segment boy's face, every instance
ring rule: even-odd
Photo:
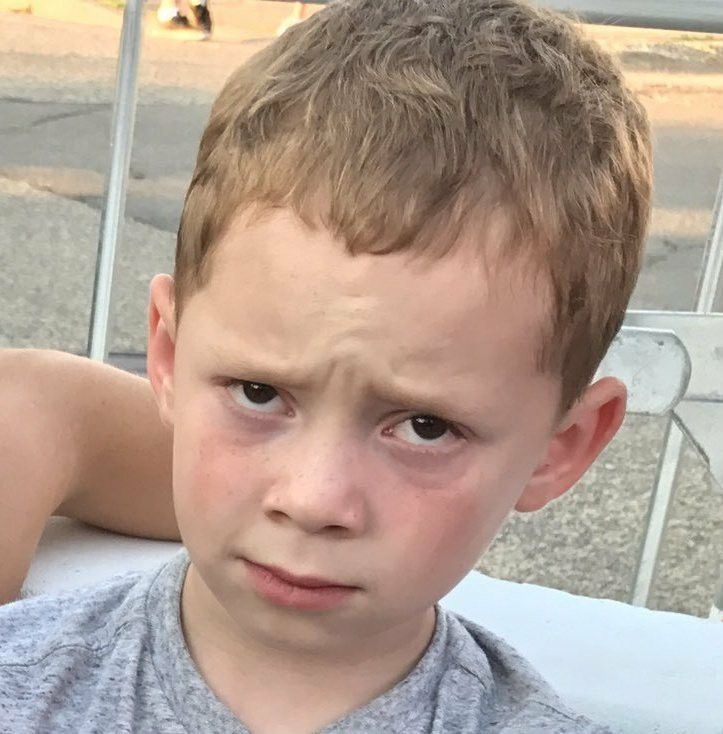
[[[275,210],[253,220],[238,216],[213,254],[209,281],[186,301],[178,329],[174,334],[170,280],[156,279],[152,293],[149,369],[165,417],[174,427],[174,493],[180,531],[200,578],[231,619],[258,639],[308,650],[366,638],[418,620],[473,567],[512,508],[533,509],[566,489],[582,472],[599,446],[578,457],[576,440],[556,424],[560,380],[536,369],[535,354],[543,310],[540,297],[512,265],[490,274],[470,248],[461,248],[440,260],[414,260],[403,254],[351,257],[326,230],[308,230],[288,211]],[[251,564],[272,566],[297,576],[317,577],[352,589],[300,590],[285,586]],[[603,426],[605,442],[618,426]]]

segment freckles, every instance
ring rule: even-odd
[[[190,492],[199,506],[208,509],[214,507],[228,507],[238,485],[238,478],[243,475],[239,462],[238,452],[229,447],[228,442],[217,432],[206,432],[189,451],[186,461],[189,469],[188,475]]]
[[[268,458],[261,446],[252,447],[242,435],[220,428],[215,430],[207,430],[198,438],[193,449],[192,459],[189,463],[190,491],[197,503],[206,511],[222,515],[227,514],[248,501],[251,496],[258,488],[266,485],[264,478],[268,472]]]
[[[494,511],[489,498],[485,499],[482,489],[458,486],[440,493],[438,500],[428,507],[425,513],[428,522],[427,527],[434,531],[436,552],[447,555],[456,554],[463,556],[476,553],[489,542],[490,526],[493,522]]]
[[[443,543],[453,546],[463,546],[483,533],[484,524],[484,513],[480,511],[477,503],[470,500],[463,495],[450,501],[446,512],[442,517],[445,524],[445,532],[443,538]]]

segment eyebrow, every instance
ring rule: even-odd
[[[449,398],[443,397],[433,391],[416,390],[391,383],[393,384],[373,385],[373,394],[387,404],[407,406],[408,409],[430,414],[455,422],[470,423],[479,423],[481,411],[472,409],[468,400],[466,406],[450,402]]]
[[[300,389],[307,387],[313,382],[313,374],[308,370],[304,370],[301,366],[290,361],[286,364],[277,362],[275,365],[268,357],[257,359],[234,355],[222,352],[214,347],[208,348],[215,360],[224,365],[224,370],[233,373],[229,376],[238,375],[239,379],[253,380],[257,379],[261,382]],[[242,373],[245,377],[241,378]]]

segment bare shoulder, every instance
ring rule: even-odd
[[[0,349],[0,558],[0,603],[16,598],[48,518],[57,513],[122,533],[173,539],[178,538],[171,492],[171,432],[159,419],[150,385],[145,379],[85,358],[56,351]]]
[[[67,403],[75,397],[67,392],[68,387],[72,390],[82,386],[86,388],[113,382],[122,384],[140,386],[146,383],[144,379],[90,359],[61,351],[37,349],[0,349],[0,375],[5,383],[6,379],[13,382],[14,388],[25,392],[24,388],[34,391],[43,391],[45,398],[52,398],[54,405]]]
[[[51,465],[59,483],[69,478],[75,459],[73,453],[58,450],[68,437],[64,417],[71,418],[63,408],[68,406],[69,397],[64,384],[76,365],[72,357],[49,351],[0,349],[0,400],[3,408],[0,412],[0,448],[4,470],[9,466],[19,472],[14,477],[17,490],[35,473]]]
[[[77,474],[78,456],[72,433],[73,417],[67,415],[68,396],[64,392],[62,374],[73,374],[73,365],[60,354],[35,350],[0,350],[0,467],[0,552],[4,561],[0,566],[0,602],[8,601],[17,595],[46,521],[67,495]]]
[[[9,460],[8,447],[14,449],[18,471],[44,470],[52,473],[52,481],[48,481],[47,492],[53,494],[58,504],[77,488],[97,446],[95,439],[103,440],[105,428],[112,429],[113,417],[104,418],[103,414],[110,403],[126,404],[131,412],[141,405],[148,413],[152,409],[152,396],[146,380],[86,358],[59,351],[28,349],[0,349],[0,386],[3,410],[0,416],[0,445],[5,446],[3,460]],[[19,462],[20,458],[33,459],[25,465]],[[30,477],[18,476],[21,485]]]

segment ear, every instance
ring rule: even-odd
[[[551,441],[545,458],[536,470],[515,507],[520,512],[534,511],[542,508],[552,500],[562,495],[577,482],[617,432],[624,419],[627,400],[627,391],[624,384],[615,378],[606,377],[591,385],[562,419]]]
[[[161,420],[171,428],[173,422],[173,399],[175,351],[175,335],[176,331],[175,312],[174,281],[170,275],[162,274],[154,277],[151,281],[148,320],[147,372],[158,404]]]

